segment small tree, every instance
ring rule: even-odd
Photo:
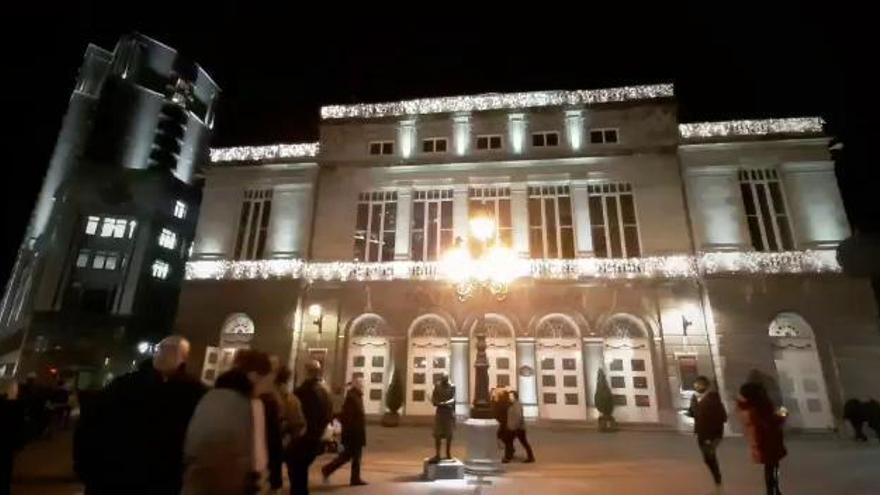
[[[404,393],[402,381],[398,370],[396,369],[392,376],[391,381],[387,390],[385,402],[388,410],[383,416],[382,423],[385,426],[397,426],[399,423],[399,411],[403,404],[404,398]]]
[[[597,381],[596,390],[594,398],[595,403],[600,415],[598,422],[599,430],[605,432],[616,430],[616,422],[613,416],[614,403],[613,396],[603,369],[599,369],[597,377]]]

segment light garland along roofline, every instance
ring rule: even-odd
[[[837,273],[841,271],[834,250],[781,252],[714,252],[691,256],[686,255],[621,259],[587,258],[567,260],[518,260],[511,268],[514,278],[549,279],[566,280],[630,278],[657,279],[686,279],[718,274],[734,274],[749,275]],[[231,280],[296,279],[338,281],[426,280],[444,281],[440,263],[401,261],[378,263],[340,262],[311,262],[296,259],[290,260],[234,261],[225,260],[193,261],[186,263],[186,280]]]
[[[557,90],[509,93],[493,93],[476,95],[424,98],[394,102],[325,106],[321,108],[321,118],[325,120],[353,118],[374,118],[430,114],[528,108],[554,106],[572,106],[674,97],[673,83],[658,84],[587,90]]]
[[[799,117],[795,118],[764,119],[752,120],[737,120],[710,122],[687,123],[679,125],[679,135],[684,140],[700,140],[716,138],[779,135],[785,134],[792,135],[813,135],[822,134],[824,121],[821,117]]]
[[[253,162],[294,158],[306,158],[315,157],[319,154],[320,146],[318,142],[280,144],[261,146],[246,146],[222,148],[211,148],[210,153],[210,160],[212,164],[217,164],[243,162]]]

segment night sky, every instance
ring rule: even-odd
[[[4,171],[17,171],[2,181],[4,233],[0,254],[0,281],[5,282],[50,156],[84,50],[89,41],[111,50],[120,35],[134,29],[162,41],[201,64],[223,89],[213,142],[217,146],[317,140],[320,105],[474,93],[553,89],[579,89],[671,81],[676,85],[681,121],[819,115],[827,119],[831,131],[846,141],[850,161],[843,184],[851,216],[858,216],[863,229],[875,228],[879,200],[863,192],[877,190],[876,151],[869,149],[878,134],[871,119],[879,83],[870,72],[878,60],[872,32],[848,17],[841,32],[843,2],[819,8],[769,7],[766,2],[752,4],[737,2],[721,10],[706,11],[703,2],[684,8],[645,9],[632,2],[577,2],[579,9],[560,3],[503,3],[483,6],[412,2],[389,13],[374,3],[360,9],[335,1],[318,10],[290,1],[290,8],[260,7],[258,2],[215,1],[201,5],[181,0],[167,5],[160,2],[67,2],[61,7],[48,2],[5,10],[3,90],[0,95],[4,116]]]

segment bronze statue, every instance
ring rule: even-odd
[[[441,459],[440,450],[442,439],[446,439],[446,459],[451,459],[451,444],[455,422],[455,386],[450,383],[447,375],[443,373],[440,377],[432,393],[432,403],[436,408],[434,427],[433,433],[435,441],[435,456],[430,460],[437,463]]]

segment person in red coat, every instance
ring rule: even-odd
[[[786,456],[787,452],[784,444],[782,427],[785,420],[785,409],[776,410],[763,385],[759,383],[746,383],[741,387],[737,405],[740,412],[746,436],[749,442],[751,454],[753,461],[764,466],[765,483],[767,495],[781,495],[779,484],[779,462]]]

